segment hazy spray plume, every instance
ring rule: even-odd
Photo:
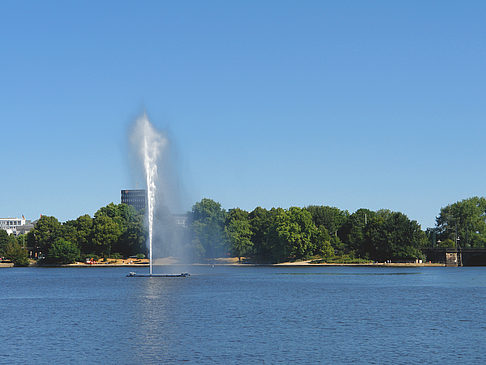
[[[150,122],[146,114],[142,114],[135,122],[130,134],[131,145],[137,157],[139,174],[143,176],[143,180],[147,193],[147,201],[146,218],[148,230],[147,246],[149,250],[150,259],[154,266],[150,265],[150,272],[159,265],[167,262],[167,257],[175,257],[179,260],[183,260],[187,255],[184,236],[185,230],[181,225],[176,223],[176,219],[173,214],[174,210],[180,213],[180,186],[175,167],[171,160],[171,145],[167,133],[157,130]]]

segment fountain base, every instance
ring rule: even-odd
[[[134,272],[129,272],[131,273],[127,274],[127,277],[189,277],[190,275],[189,273],[173,274],[138,274]]]

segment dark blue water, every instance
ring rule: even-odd
[[[190,278],[126,278],[127,268],[18,268],[0,270],[0,363],[101,363],[105,364],[174,363],[307,363],[391,363],[400,364],[425,363],[484,363],[486,359],[486,268],[367,268],[311,267],[307,268],[237,267],[218,268],[194,267]]]

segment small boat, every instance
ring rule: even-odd
[[[134,272],[129,272],[131,273],[127,274],[127,277],[189,277],[190,275],[189,273],[173,274],[138,274]]]

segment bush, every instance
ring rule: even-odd
[[[94,259],[92,260],[97,261],[101,258],[98,255],[94,254],[87,254],[86,257],[86,259]]]
[[[357,258],[351,257],[348,255],[343,255],[339,256],[335,256],[330,258],[324,259],[317,259],[310,262],[314,264],[324,263],[349,264],[365,264],[372,263],[372,261],[367,259]]]
[[[5,250],[5,258],[6,258],[14,263],[14,266],[28,266],[29,264],[28,254],[27,252],[19,243],[15,242],[9,242],[6,247]]]
[[[451,248],[455,248],[456,246],[456,244],[452,239],[448,238],[442,241],[438,241],[437,244],[438,247]]]
[[[140,253],[136,255],[136,258],[139,259],[143,259],[147,256],[144,255],[146,254]]]
[[[50,248],[46,256],[46,261],[50,263],[65,264],[69,264],[73,263],[78,259],[80,255],[80,251],[77,245],[68,241],[61,239],[57,239]]]
[[[121,259],[122,257],[123,256],[119,253],[114,253],[110,255],[110,258],[115,259]]]

